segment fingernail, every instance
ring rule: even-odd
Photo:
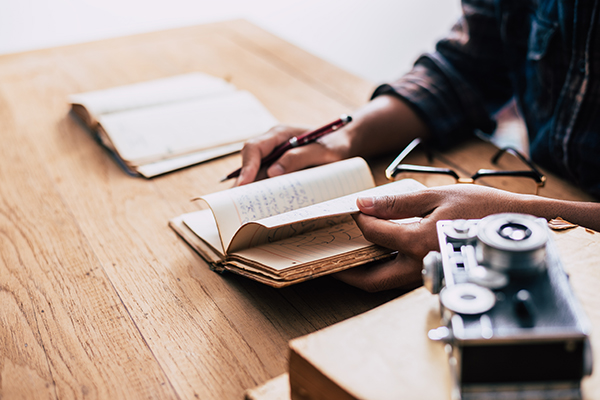
[[[374,198],[372,197],[359,197],[357,201],[358,201],[360,207],[365,208],[372,208],[374,204]]]
[[[267,173],[269,177],[272,177],[281,175],[285,174],[286,171],[284,169],[280,164],[274,164],[268,169]]]
[[[235,182],[235,186],[239,186],[242,181],[243,183],[244,178],[243,169],[238,176]]]

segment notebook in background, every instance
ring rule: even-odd
[[[71,95],[69,99],[73,113],[85,124],[103,146],[109,149],[119,163],[128,173],[149,178],[212,159],[239,151],[247,139],[265,132],[278,122],[268,110],[249,92],[240,90],[225,80],[201,73],[191,73],[182,75],[107,89]]]

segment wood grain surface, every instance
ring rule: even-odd
[[[286,371],[288,340],[368,310],[398,295],[398,293],[366,294],[327,277],[283,290],[275,290],[239,277],[212,273],[204,262],[166,226],[169,218],[199,207],[189,199],[230,186],[217,180],[240,164],[237,155],[151,180],[128,177],[68,113],[67,95],[199,70],[225,79],[255,94],[282,123],[319,125],[366,102],[373,86],[243,21],[232,21],[0,57],[0,129],[3,141],[0,153],[0,399],[25,398],[190,398],[213,399],[242,398],[244,390]]]
[[[450,399],[452,387],[449,364],[443,343],[429,340],[427,332],[440,326],[439,298],[421,287],[374,309],[334,325],[291,341],[289,371],[246,392],[246,400],[300,400],[355,399],[376,400],[405,398],[410,399]],[[600,234],[582,227],[552,232],[553,241],[560,254],[562,264],[569,276],[570,284],[590,323],[590,339],[594,361],[600,359],[600,299],[597,288],[600,284],[600,274],[597,267],[600,262],[600,255],[597,250],[600,243]],[[583,378],[581,388],[583,399],[600,399],[600,371],[595,367],[592,375]]]
[[[369,310],[402,294],[394,291],[370,295],[327,277],[279,290],[239,277],[212,273],[204,262],[166,226],[169,218],[199,208],[189,199],[231,186],[217,180],[240,165],[238,154],[150,180],[128,177],[70,115],[66,95],[196,71],[228,79],[239,88],[251,91],[282,123],[318,126],[367,102],[374,86],[246,22],[237,20],[4,56],[0,60],[0,229],[0,399],[63,399],[72,398],[117,399],[125,398],[240,399],[245,391],[287,371],[288,341]],[[481,156],[470,159],[463,153],[450,153],[446,159],[436,158],[436,163],[460,165],[466,173],[481,166]],[[391,157],[371,161],[379,184],[383,182],[383,169]],[[493,153],[491,146],[475,141],[472,145]],[[422,178],[428,184],[436,183],[434,178]],[[557,196],[567,193],[560,185]],[[580,196],[569,188],[568,196]],[[417,163],[418,153],[410,159]]]

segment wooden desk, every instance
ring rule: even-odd
[[[166,226],[169,218],[196,209],[190,198],[229,187],[216,180],[240,164],[237,155],[151,180],[129,178],[68,114],[66,95],[194,71],[199,71],[230,79],[237,87],[251,91],[283,122],[319,125],[342,113],[351,111],[368,100],[373,86],[243,21],[232,21],[0,57],[0,213],[0,397],[39,399],[68,398],[135,399],[139,398],[240,399],[244,391],[286,371],[288,341],[363,312],[398,296],[399,292],[368,294],[326,277],[279,291],[240,277],[211,273],[204,262]],[[449,160],[465,166],[465,154],[450,154]],[[385,160],[373,166],[381,184]],[[488,145],[472,143],[477,148],[493,151]],[[570,196],[581,198],[579,192],[570,192]]]
[[[451,399],[452,383],[448,358],[442,342],[434,342],[427,337],[428,331],[439,327],[441,323],[439,297],[430,293],[426,288],[421,287],[374,309],[357,316],[290,342],[290,360],[289,373],[274,379],[259,387],[248,391],[248,400],[335,400],[437,399]],[[598,273],[600,234],[578,227],[567,231],[551,232],[574,291],[591,323],[590,341],[595,365],[600,358],[600,297],[597,293],[600,277]],[[592,375],[583,379],[581,386],[583,399],[600,399],[600,371],[595,367]],[[518,355],[509,366],[492,359],[485,360],[491,365],[495,363],[497,368],[509,368],[520,361]],[[553,398],[571,398],[564,394]],[[513,398],[499,394],[497,398]],[[523,398],[540,399],[531,395]],[[488,400],[492,397],[479,396]]]

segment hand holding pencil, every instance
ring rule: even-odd
[[[276,146],[267,156],[261,158],[260,165],[260,169],[267,168],[281,157],[285,153],[289,150],[312,143],[322,137],[339,129],[353,120],[349,115],[342,115],[340,118],[326,125],[314,130],[293,137]],[[220,180],[223,181],[240,176],[242,168],[240,168],[232,172]],[[245,148],[242,152],[244,156],[244,153]]]

